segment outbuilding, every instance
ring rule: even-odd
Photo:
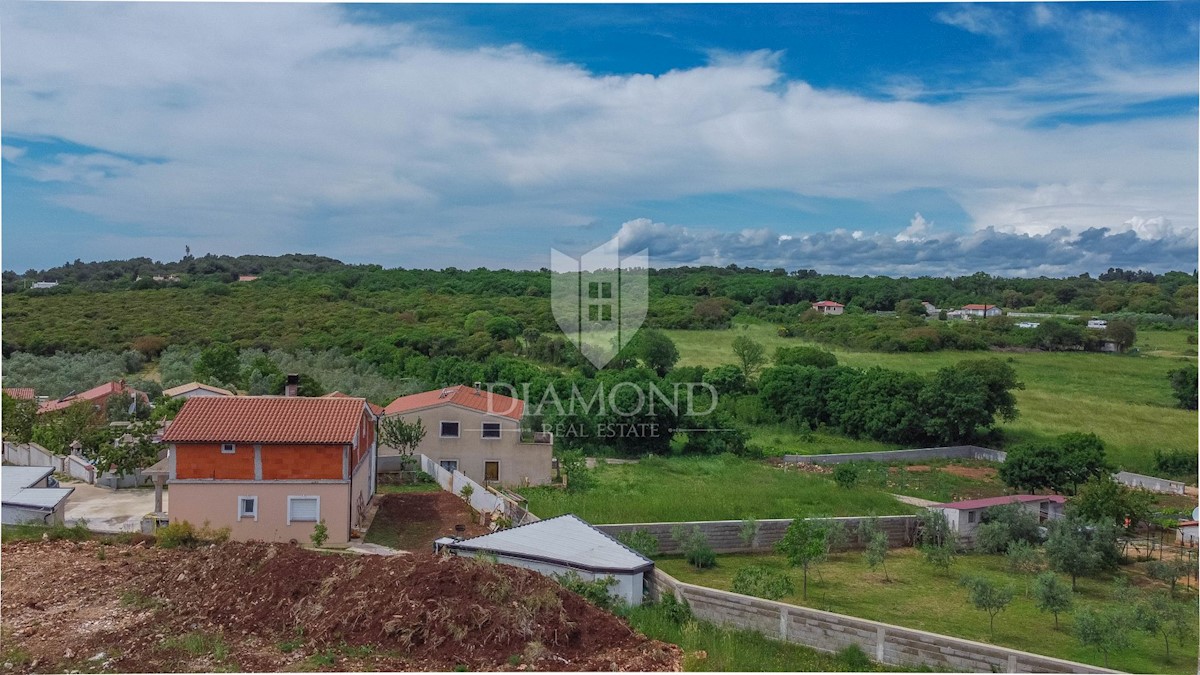
[[[567,514],[459,541],[446,538],[438,540],[437,547],[454,555],[474,557],[481,555],[494,556],[498,562],[533,570],[546,575],[566,574],[573,571],[587,581],[611,576],[616,582],[609,587],[610,594],[630,605],[641,605],[646,574],[653,572],[654,562],[572,514]]]
[[[1181,521],[1177,527],[1177,542],[1183,546],[1194,547],[1200,542],[1200,523],[1195,520]]]
[[[4,466],[0,478],[0,521],[4,524],[29,524],[48,525],[63,524],[67,499],[75,489],[59,487],[53,476],[54,467],[36,467]]]

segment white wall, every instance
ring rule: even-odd
[[[640,605],[642,601],[644,582],[644,573],[614,574],[596,574],[571,568],[564,565],[558,565],[537,561],[532,561],[506,556],[496,556],[497,562],[505,564],[532,570],[547,576],[565,574],[574,570],[583,580],[588,581],[609,576],[615,579],[616,583],[609,587],[610,594],[625,603],[633,606]],[[474,552],[462,550],[453,553],[464,557],[475,557]]]

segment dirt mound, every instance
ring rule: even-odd
[[[426,554],[389,557],[314,552],[288,545],[233,543],[190,550],[162,550],[139,546],[19,542],[3,546],[3,622],[6,659],[21,671],[88,669],[121,671],[264,670],[451,670],[464,666],[473,670],[678,670],[679,649],[641,637],[620,620],[532,571],[488,563]]]

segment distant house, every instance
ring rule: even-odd
[[[974,317],[986,317],[999,316],[1002,314],[1002,310],[996,306],[985,304],[970,304],[962,306],[961,310],[965,316]]]
[[[60,282],[52,281],[41,281],[37,282],[34,282],[31,286],[32,289],[50,289],[58,286]]]
[[[1200,543],[1200,522],[1194,520],[1180,521],[1177,527],[1177,543],[1184,546],[1195,547]]]
[[[811,304],[812,309],[827,315],[841,315],[844,311],[844,305],[833,301],[822,300]]]
[[[192,382],[163,390],[163,395],[168,398],[184,398],[220,396],[235,396],[234,392],[221,388],[197,382]]]
[[[155,282],[161,283],[172,282],[179,282],[180,278],[175,275],[168,275],[166,276],[156,275],[151,278]]]
[[[345,544],[361,525],[368,503],[375,493],[377,419],[362,398],[316,398],[281,396],[217,396],[189,398],[163,436],[163,442],[170,445],[167,482],[170,494],[168,513],[171,523],[186,521],[198,525],[208,521],[214,527],[230,526],[233,539],[307,543],[317,523],[324,520],[331,544]]]
[[[240,282],[251,282],[255,281],[259,279],[259,277],[255,275],[239,275],[237,281]]]
[[[427,434],[415,452],[428,456],[449,471],[458,470],[479,483],[512,486],[541,485],[552,481],[553,434],[547,433],[522,433],[521,424],[525,404],[522,400],[468,386],[456,386],[397,398],[383,410],[386,418],[399,416],[407,421],[421,420]]]
[[[66,501],[73,492],[73,488],[61,488],[52,476],[54,467],[5,466],[0,474],[0,521],[4,524],[26,524],[51,525],[64,523]]]
[[[1011,495],[999,497],[977,499],[933,505],[929,509],[943,512],[946,516],[951,530],[957,532],[960,537],[972,538],[975,529],[982,521],[983,512],[988,508],[1015,503],[1020,505],[1026,510],[1038,517],[1039,522],[1058,518],[1062,516],[1065,498],[1058,495]]]
[[[71,394],[56,400],[50,400],[40,404],[38,408],[38,415],[63,410],[76,403],[83,402],[92,404],[98,413],[104,413],[110,396],[130,394],[136,396],[142,403],[149,404],[149,398],[147,394],[138,390],[128,387],[123,379],[109,382],[77,394]]]
[[[4,388],[3,391],[4,394],[16,399],[32,400],[36,400],[36,394],[34,388]]]
[[[938,315],[940,310],[936,306],[931,303],[927,301],[922,301],[922,305],[925,311],[928,316],[934,316]]]
[[[1023,321],[1016,324],[1016,328],[1029,329],[1034,329],[1040,327],[1040,322]]]
[[[1101,330],[1107,329],[1107,321],[1100,319],[1092,319],[1088,321],[1086,326],[1088,329]]]
[[[527,568],[546,575],[574,572],[586,581],[608,577],[616,580],[608,592],[630,605],[641,605],[646,574],[651,573],[655,565],[652,561],[574,515],[567,514],[459,541],[447,538],[438,540],[434,545],[454,555],[473,557],[483,554],[495,556],[497,562]]]

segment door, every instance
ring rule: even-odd
[[[499,482],[499,461],[485,461],[485,482],[491,483],[492,482]]]

